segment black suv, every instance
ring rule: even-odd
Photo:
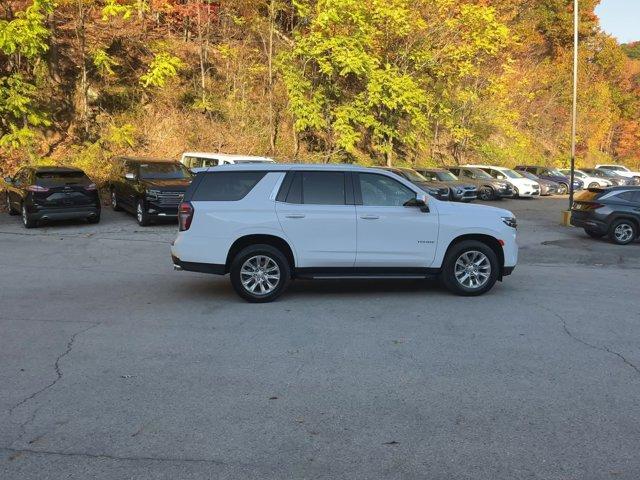
[[[640,187],[611,187],[606,189],[592,188],[577,194],[572,209],[571,224],[577,227],[583,228],[588,235],[594,238],[599,238],[607,236],[616,244],[625,245],[634,241],[640,234]]]
[[[11,215],[21,214],[25,228],[35,228],[40,220],[50,220],[85,219],[91,223],[96,223],[100,221],[101,206],[97,187],[82,170],[63,167],[46,167],[26,167],[21,169],[12,177],[6,177],[6,202],[8,210]]]
[[[138,222],[141,226],[149,225],[152,220],[159,218],[177,218],[178,207],[181,202],[185,192],[192,180],[192,173],[179,162],[166,160],[134,158],[116,158],[116,175],[110,185],[111,205],[115,211],[126,210],[135,214]]]

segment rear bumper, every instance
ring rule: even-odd
[[[179,270],[203,273],[221,275],[226,275],[226,266],[222,264],[214,264],[194,262],[186,262],[182,261],[174,255],[172,255],[172,259],[174,267],[174,269]]]
[[[575,209],[572,213],[570,223],[574,226],[580,228],[591,230],[599,233],[606,234],[609,230],[609,226],[607,222],[601,221],[589,216],[585,216],[583,212],[575,211]]]
[[[81,219],[100,216],[101,207],[91,206],[80,207],[78,206],[71,206],[64,208],[44,208],[28,210],[28,212],[34,220],[58,220]]]

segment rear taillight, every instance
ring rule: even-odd
[[[31,192],[45,192],[49,191],[49,188],[37,185],[31,185],[25,188]]]
[[[191,225],[194,213],[193,205],[189,202],[182,202],[179,206],[178,211],[179,231],[185,231],[189,229]]]
[[[91,184],[84,186],[84,190],[89,191],[93,191],[97,190],[97,187],[95,183],[91,183]]]

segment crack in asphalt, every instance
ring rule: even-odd
[[[566,319],[562,316],[556,312],[551,312],[562,322],[562,326],[565,333],[571,338],[579,343],[592,349],[611,354],[616,356],[622,360],[626,365],[630,367],[636,371],[636,373],[640,374],[640,368],[630,361],[622,354],[613,350],[606,346],[601,347],[590,343],[574,335],[568,328]]]
[[[57,377],[51,382],[42,388],[24,398],[14,405],[9,410],[9,414],[13,415],[14,410],[35,398],[42,393],[51,388],[63,377],[63,372],[60,365],[60,361],[72,351],[75,340],[81,334],[100,325],[100,323],[96,323],[86,328],[79,330],[72,335],[67,343],[65,351],[56,358],[54,365],[54,369]],[[26,421],[23,425],[24,428],[30,422]]]
[[[7,447],[0,448],[13,454],[10,460],[15,460],[19,454],[29,454],[53,456],[76,457],[106,460],[121,461],[148,461],[178,463],[202,463],[218,465],[225,465],[225,461],[201,458],[160,457],[142,456],[120,456],[105,454],[98,454],[78,452],[61,452],[40,450],[28,449],[16,449]]]

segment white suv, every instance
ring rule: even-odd
[[[266,157],[261,157],[255,156],[217,153],[203,152],[186,152],[182,154],[180,162],[194,173],[205,171],[210,167],[222,165],[244,164],[267,163],[276,163],[273,159]]]
[[[539,197],[541,193],[540,184],[537,182],[528,178],[516,171],[505,167],[488,165],[464,165],[463,167],[479,168],[498,180],[508,181],[514,187],[514,195],[516,198],[521,197]]]
[[[516,220],[511,212],[493,207],[442,202],[431,197],[410,182],[388,171],[343,165],[276,165],[257,164],[215,167],[196,175],[179,209],[180,231],[171,249],[175,269],[224,275],[230,273],[232,285],[240,296],[252,302],[266,302],[277,298],[286,288],[292,278],[422,278],[438,275],[449,289],[460,295],[479,295],[491,289],[496,281],[512,273],[517,261]]]
[[[596,165],[596,168],[602,170],[612,171],[617,174],[624,177],[633,179],[636,185],[640,183],[640,172],[631,171],[628,167],[620,165],[614,165],[610,164],[608,165]]]

